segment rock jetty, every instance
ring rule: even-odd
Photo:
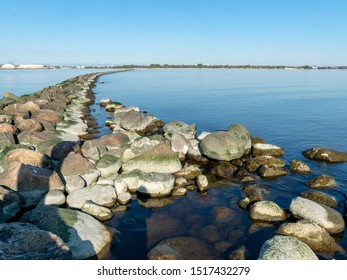
[[[182,236],[186,231],[181,221],[165,214],[157,213],[153,215],[161,223],[148,222],[148,258],[153,259],[217,259],[228,252],[230,257],[236,258],[247,258],[246,247],[232,247],[244,238],[244,232],[236,227],[243,221],[238,213],[245,213],[254,225],[249,234],[260,224],[279,228],[275,236],[264,243],[258,259],[317,259],[316,251],[337,252],[343,251],[331,235],[341,233],[345,227],[343,216],[336,209],[338,201],[332,196],[324,193],[324,188],[334,188],[337,184],[313,178],[308,185],[321,191],[309,189],[298,197],[293,197],[288,210],[271,200],[270,189],[265,183],[283,176],[307,176],[311,171],[306,163],[294,159],[288,167],[284,150],[257,137],[252,137],[247,128],[240,124],[232,124],[223,131],[205,132],[196,136],[196,125],[175,121],[166,124],[156,117],[135,107],[127,107],[106,97],[99,104],[115,117],[104,124],[110,128],[110,133],[96,139],[88,135],[90,106],[95,101],[92,89],[98,77],[110,72],[78,76],[32,94],[19,97],[6,93],[0,103],[0,259],[108,259],[110,247],[121,234],[107,224],[117,212],[126,210],[132,200],[138,198],[141,207],[154,208],[164,206],[178,197],[189,195],[206,195],[214,182],[231,182],[238,187],[242,198],[238,201],[233,197],[236,208],[214,204],[214,199],[202,203],[210,203],[211,211],[205,218],[193,213],[185,218],[194,222],[194,227],[188,230],[192,236]],[[321,160],[322,153],[315,151],[303,153],[308,157]],[[336,158],[329,161],[343,161],[344,153],[327,152]],[[198,227],[202,220],[208,223]],[[37,238],[43,241],[37,245]],[[13,245],[9,250],[8,241]]]

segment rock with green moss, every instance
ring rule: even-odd
[[[233,132],[225,131],[218,131],[209,134],[200,142],[200,147],[202,154],[212,159],[219,160],[229,161],[231,160],[240,158],[245,152],[245,146],[244,142],[239,139]]]
[[[108,253],[112,237],[110,231],[100,222],[88,214],[72,209],[60,208],[52,206],[40,206],[27,213],[21,218],[21,222],[31,223],[35,225],[40,229],[52,232],[59,236],[66,244],[70,249],[74,259],[81,259],[102,258]]]
[[[272,238],[266,241],[263,245],[260,252],[258,259],[261,260],[319,260],[315,254],[310,247],[303,242],[298,239],[294,237],[276,235]]]
[[[333,196],[324,192],[315,190],[309,190],[298,194],[302,197],[319,203],[326,205],[330,207],[335,208],[338,206],[338,202],[336,198]]]
[[[245,168],[248,172],[256,172],[258,169],[260,167],[264,165],[265,165],[282,168],[285,166],[285,162],[282,160],[278,158],[272,156],[268,156],[264,155],[265,156],[261,156],[253,158],[247,161]]]
[[[178,155],[171,150],[170,146],[164,144],[160,144],[147,151],[146,151],[139,155],[131,159],[124,163],[122,169],[127,172],[138,169],[146,172],[171,173],[174,173],[181,170],[182,166],[180,161]]]
[[[123,163],[121,159],[110,155],[106,155],[97,160],[96,162],[96,166],[100,172],[101,174],[101,176],[106,177],[112,174],[114,174],[118,173],[119,169],[121,168],[122,164]]]
[[[333,177],[330,176],[325,174],[322,174],[312,179],[305,183],[305,185],[311,188],[318,189],[331,188],[337,186],[337,184]]]

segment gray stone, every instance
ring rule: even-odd
[[[175,180],[174,176],[170,174],[156,173],[144,173],[139,177],[137,191],[141,194],[152,197],[160,197],[170,195],[174,185]]]
[[[117,198],[114,186],[106,185],[95,185],[97,186],[83,188],[72,193],[67,196],[67,205],[72,208],[81,209],[84,203],[89,200],[101,206],[109,207],[109,208],[114,206]]]
[[[109,252],[112,236],[109,230],[100,222],[91,216],[80,211],[71,209],[54,207],[55,206],[40,206],[25,214],[20,221],[34,224],[41,229],[54,233],[60,237],[70,249],[74,259],[78,259],[103,258]]]
[[[314,253],[310,248],[310,247],[301,241],[294,237],[276,235],[272,238],[266,241],[263,245],[260,252],[258,260],[318,260],[317,256]]]
[[[100,172],[101,174],[101,176],[105,177],[109,175],[118,173],[118,172],[122,166],[123,163],[121,159],[110,155],[106,155],[97,160],[96,162],[96,166]]]
[[[314,223],[304,220],[300,220],[295,223],[282,224],[279,228],[277,232],[284,235],[296,237],[301,241],[307,244],[313,251],[324,252],[331,252],[342,251],[342,249],[329,234],[325,229],[321,227]]]
[[[109,220],[113,218],[113,213],[109,208],[102,206],[99,205],[93,202],[94,201],[87,200],[83,205],[81,209],[84,212],[94,217],[102,222],[110,221]]]
[[[238,138],[233,132],[225,131],[218,131],[210,134],[205,137],[200,143],[200,147],[202,154],[212,159],[219,160],[223,160],[228,161],[239,158],[245,153],[245,143]]]
[[[175,173],[175,177],[179,177],[187,179],[187,180],[191,180],[197,178],[200,174],[201,176],[201,171],[198,166],[193,165],[189,165],[189,166],[182,169]]]
[[[196,133],[196,126],[195,124],[189,125],[183,122],[179,121],[175,121],[167,124],[163,127],[164,133],[166,138],[171,139],[174,134],[178,134],[183,136],[187,139],[195,139]]]
[[[118,179],[114,181],[114,185],[116,192],[117,196],[118,196],[123,193],[128,192],[128,187],[127,183],[123,180],[122,179]]]
[[[325,205],[321,204],[315,202],[301,197],[296,197],[298,198],[293,199],[290,205],[290,210],[292,214],[296,217],[310,221],[317,224],[322,227],[326,229],[330,234],[340,233],[344,230],[345,226],[344,220],[341,214],[335,210]]]
[[[185,155],[188,153],[190,145],[190,143],[186,138],[185,136],[175,133],[172,136],[170,141],[172,150],[175,152],[184,154]]]
[[[81,176],[77,175],[72,175],[64,177],[65,183],[65,187],[66,191],[70,194],[85,187],[86,187],[86,183],[84,179]]]
[[[27,223],[10,223],[6,224],[0,224],[0,259],[3,260],[65,260],[72,259],[72,255],[69,248],[62,240],[59,236],[51,232],[40,229],[34,225]]]
[[[233,133],[242,141],[245,148],[246,153],[249,153],[252,145],[251,141],[251,137],[249,132],[247,128],[244,126],[240,124],[235,124],[230,126],[229,125],[228,131]]]
[[[46,205],[46,206],[50,205],[55,206],[62,206],[65,204],[66,200],[66,198],[63,191],[61,190],[54,189],[52,190],[51,190],[44,196],[40,202],[40,204]]]
[[[131,202],[131,198],[132,198],[130,193],[128,192],[122,192],[121,194],[117,195],[117,202],[122,205],[125,205],[130,203]]]

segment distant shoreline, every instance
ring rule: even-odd
[[[163,64],[165,65],[157,64],[151,64],[149,65],[130,65],[110,66],[106,65],[96,66],[44,66],[40,68],[25,68],[21,67],[9,68],[3,68],[0,65],[0,70],[46,70],[59,69],[63,70],[68,69],[82,69],[107,69],[111,70],[124,69],[213,69],[233,69],[256,70],[347,70],[347,66],[312,66],[308,65],[300,66],[271,65],[266,66],[262,65],[207,65],[203,64],[191,65],[173,65]]]

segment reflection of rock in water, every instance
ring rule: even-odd
[[[151,217],[146,220],[147,232],[147,248],[150,248],[157,243],[165,239],[175,236],[181,235],[185,233],[185,228],[181,221],[167,214],[163,213],[153,213]]]
[[[195,260],[199,260],[218,259],[218,254],[215,249],[211,247],[206,243],[200,239],[191,237],[179,236],[168,239],[161,242],[148,253],[148,258],[152,260],[168,259]]]
[[[138,201],[140,206],[151,209],[152,208],[162,208],[174,202],[174,198],[173,197],[155,198],[142,197],[138,197]]]

